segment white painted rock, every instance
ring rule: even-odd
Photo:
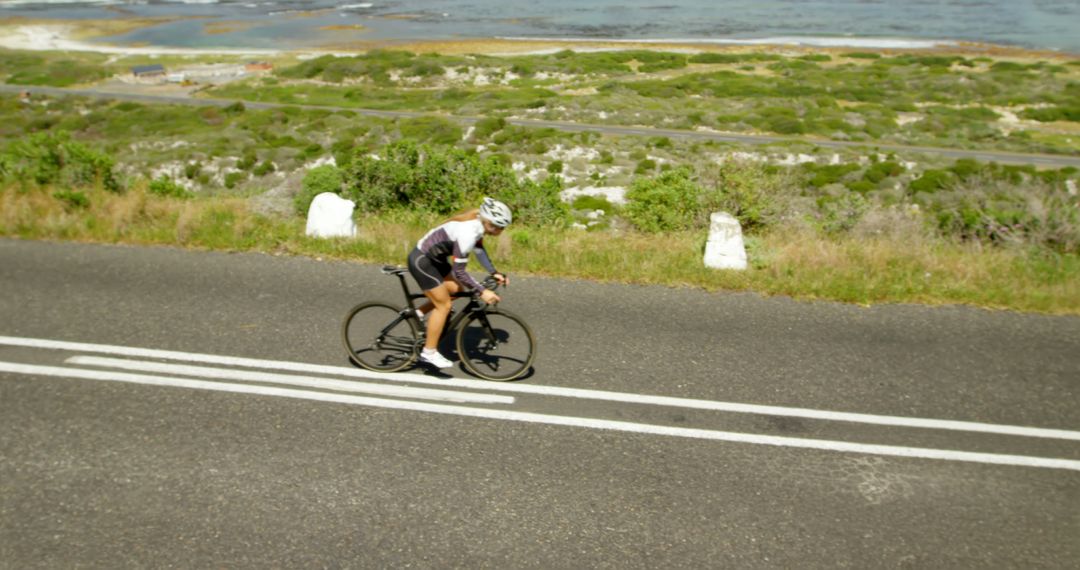
[[[306,235],[313,237],[327,238],[334,237],[355,237],[357,229],[352,217],[355,207],[355,203],[330,192],[326,192],[316,195],[310,206],[307,219]]]
[[[747,257],[741,231],[741,227],[737,219],[727,213],[715,212],[711,214],[710,231],[704,254],[704,263],[708,268],[744,270],[747,268]]]

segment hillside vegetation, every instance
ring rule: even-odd
[[[519,221],[495,247],[502,268],[531,273],[740,290],[863,303],[892,302],[958,303],[1056,313],[1080,313],[1080,203],[1076,169],[1043,169],[875,150],[874,141],[1072,153],[1080,67],[1069,63],[1019,63],[978,58],[857,53],[790,56],[772,53],[682,54],[634,50],[516,57],[454,56],[377,51],[354,57],[325,57],[279,66],[274,74],[208,90],[215,97],[341,107],[422,110],[483,118],[469,126],[437,114],[395,119],[366,116],[347,110],[290,106],[256,111],[239,102],[227,108],[156,105],[77,98],[0,97],[1,235],[169,244],[331,256],[398,263],[425,228],[490,194],[511,204]],[[867,147],[836,151],[797,141],[750,147],[658,137],[611,136],[512,126],[506,119],[520,117],[819,136],[867,142]],[[710,211],[735,214],[746,232],[751,266],[745,273],[707,270],[701,262]],[[303,237],[304,215],[312,197],[327,190],[356,201],[361,237],[347,242]],[[58,83],[52,73],[62,56],[45,54],[0,64],[6,83]],[[74,83],[92,83],[114,72],[116,63],[87,62]]]

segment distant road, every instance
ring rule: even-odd
[[[812,144],[820,147],[837,149],[850,148],[937,155],[953,159],[970,158],[981,161],[1008,164],[1028,164],[1040,167],[1060,168],[1069,166],[1080,167],[1080,156],[1074,156],[916,146],[871,142],[852,142],[805,138],[692,131],[671,129],[523,119],[507,119],[508,124],[536,128],[551,128],[568,132],[596,132],[601,134],[675,138],[746,144],[765,144],[783,142]],[[67,96],[71,95],[100,98],[130,100],[160,104],[174,104],[223,107],[234,104],[239,100],[143,94],[83,89],[68,89],[0,84],[0,92],[23,92],[55,96]],[[433,115],[429,113],[398,111],[390,111],[345,107],[256,102],[240,100],[247,108],[260,109],[291,107],[340,111],[345,110],[368,116],[396,118],[410,118]],[[466,124],[471,124],[481,119],[476,117],[439,115]]]

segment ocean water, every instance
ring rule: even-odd
[[[374,0],[370,2],[311,0],[0,0],[0,17],[22,16],[34,18],[106,18],[160,16],[198,16],[110,38],[109,42],[136,43],[175,47],[228,47],[298,49],[368,40],[442,40],[484,38],[594,39],[734,43],[776,42],[809,45],[846,45],[856,47],[924,47],[939,42],[978,42],[1080,54],[1080,0],[473,0]],[[206,25],[227,22],[228,27]],[[359,24],[363,29],[347,28]]]

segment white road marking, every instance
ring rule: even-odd
[[[1080,441],[1080,432],[1058,429],[981,423],[964,421],[903,417],[726,402],[525,384],[501,384],[484,381],[461,379],[438,379],[410,373],[386,374],[344,367],[213,355],[39,339],[0,336],[0,344],[47,349],[65,350],[157,359],[176,360],[241,367],[271,369],[434,385],[452,387],[588,399],[706,410],[835,421],[914,428],[934,429]]]
[[[457,392],[453,391],[364,383],[352,381],[225,369],[160,363],[88,356],[76,356],[66,359],[67,363],[86,366],[107,367],[138,371],[221,379],[282,384],[396,397],[438,400],[465,403],[494,404],[514,404],[515,398],[511,396]]]
[[[663,426],[616,421],[427,403],[356,396],[261,386],[243,385],[124,373],[0,362],[0,371],[36,376],[49,376],[125,382],[226,392],[254,394],[312,400],[491,419],[689,438],[865,454],[1029,467],[1061,469],[1080,471],[1080,461],[1061,459],[868,444],[748,434],[700,429]]]

